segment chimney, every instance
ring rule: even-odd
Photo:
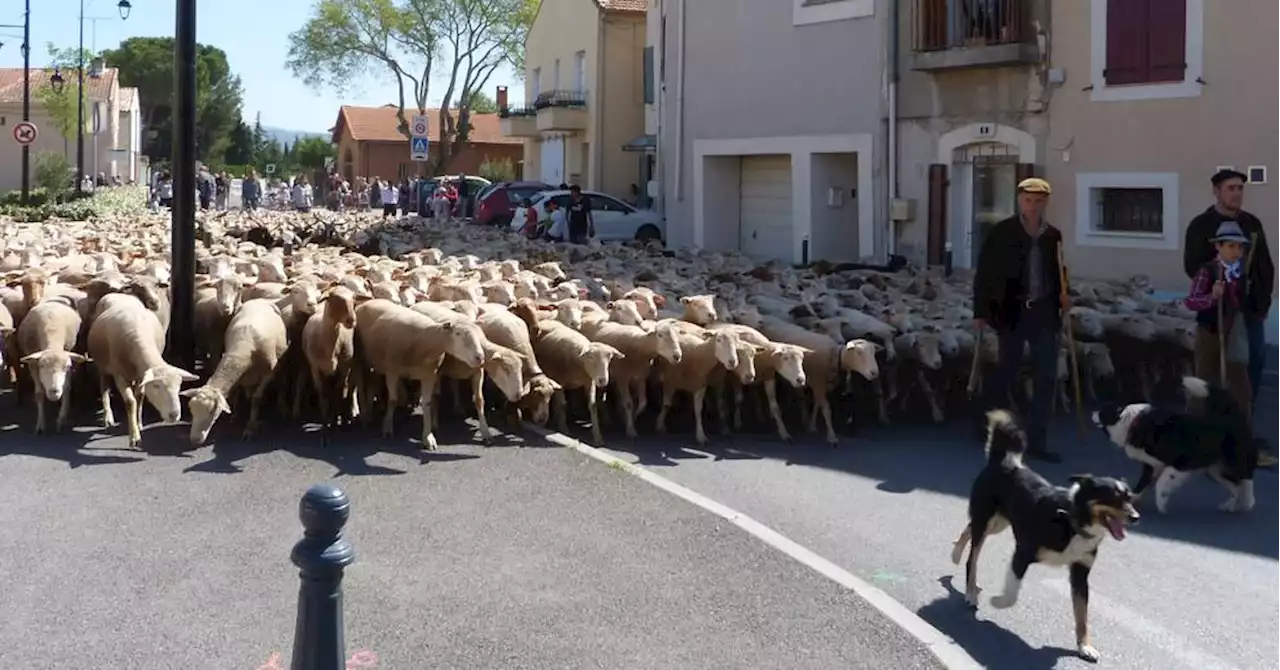
[[[506,110],[508,107],[508,88],[505,86],[498,86],[496,90],[496,105],[499,111]]]

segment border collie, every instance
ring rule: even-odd
[[[1034,563],[1069,568],[1077,650],[1082,659],[1095,663],[1100,656],[1091,643],[1088,621],[1089,577],[1099,546],[1108,534],[1117,541],[1125,539],[1127,526],[1137,522],[1140,516],[1133,506],[1134,494],[1123,480],[1091,475],[1072,475],[1068,488],[1053,485],[1023,464],[1027,438],[1009,411],[995,409],[987,414],[988,432],[986,445],[987,463],[972,484],[968,508],[969,522],[953,545],[952,562],[959,565],[967,545],[970,549],[965,567],[967,603],[976,610],[981,589],[977,586],[977,563],[985,539],[1012,526],[1015,546],[1002,594],[991,598],[991,605],[999,610],[1015,606],[1028,568]]]
[[[1248,418],[1226,390],[1195,377],[1183,377],[1182,386],[1188,401],[1188,410],[1157,407],[1146,403],[1103,407],[1093,413],[1093,420],[1128,457],[1143,465],[1136,492],[1140,499],[1153,482],[1158,512],[1165,513],[1171,495],[1194,474],[1202,471],[1227,490],[1229,497],[1218,509],[1229,512],[1249,512],[1255,505],[1253,479],[1258,460],[1257,447]]]

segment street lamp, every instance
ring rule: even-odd
[[[50,79],[50,85],[55,93],[61,93],[65,85],[65,81],[59,69],[56,69]]]
[[[85,123],[84,112],[84,86],[85,80],[84,43],[85,8],[86,0],[80,0],[79,9],[78,77],[77,106],[77,157],[75,190],[77,195],[83,195],[83,188],[85,156],[84,127]],[[132,7],[129,0],[118,0],[117,7],[122,19],[127,19]]]

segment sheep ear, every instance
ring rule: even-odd
[[[171,366],[171,370],[179,375],[180,379],[185,382],[195,381],[199,379],[199,376],[176,366]]]
[[[691,304],[692,300],[689,296],[685,296],[680,298],[680,303],[683,305]]]
[[[149,368],[144,373],[139,383],[139,386],[145,386],[153,382],[157,379],[156,368]]]
[[[814,350],[802,347],[799,347],[799,351],[801,352],[802,356],[809,356],[814,354],[815,352]]]
[[[179,394],[184,397],[193,397],[199,392],[199,388],[192,388],[190,389],[182,390]]]
[[[92,362],[91,358],[85,355],[80,354],[76,353],[70,353],[69,356],[73,363],[80,364],[84,364]]]
[[[23,356],[20,360],[22,363],[27,364],[33,363],[39,360],[43,353],[44,352],[36,352]]]
[[[232,414],[231,408],[224,395],[220,392],[215,395],[217,395],[217,401],[219,409],[222,413],[227,414]]]

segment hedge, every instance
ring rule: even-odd
[[[134,186],[99,188],[86,197],[59,204],[49,203],[47,193],[40,189],[33,189],[30,193],[35,204],[27,207],[20,205],[20,192],[15,199],[12,192],[0,196],[0,216],[23,222],[41,222],[53,218],[74,221],[85,221],[106,216],[116,216],[144,212],[147,207],[147,190],[145,186]],[[37,190],[40,194],[37,200]]]

